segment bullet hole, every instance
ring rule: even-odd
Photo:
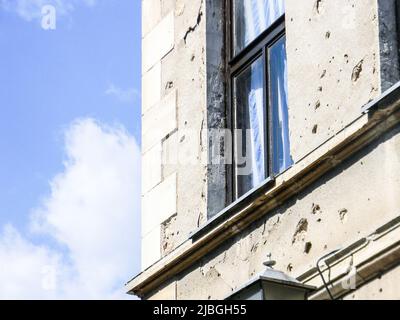
[[[323,91],[323,87],[321,86],[319,86],[317,90],[321,92]]]
[[[174,85],[173,81],[168,81],[166,84],[165,89],[170,89],[174,87]]]
[[[320,77],[322,80],[323,76],[324,78],[326,74],[326,69],[325,71],[324,69]]]
[[[339,216],[341,221],[344,222],[347,220],[347,216],[348,210],[344,208],[340,210],[339,211]]]
[[[185,139],[186,138],[185,135],[183,135],[180,140],[180,143],[182,143]]]
[[[197,223],[197,227],[201,227],[200,226],[203,220],[203,214],[201,211],[198,216]]]
[[[319,205],[318,204],[314,204],[313,202],[312,207],[312,214],[317,214],[321,213],[321,209]]]
[[[287,271],[290,272],[293,270],[293,266],[292,263],[289,263],[287,267]]]
[[[250,251],[252,252],[256,252],[258,248],[258,244],[259,245],[257,242],[256,244],[252,244],[254,245],[252,246]]]
[[[363,58],[353,69],[352,75],[351,78],[352,81],[355,82],[359,79],[362,71],[363,61],[364,63]]]
[[[316,123],[313,127],[312,132],[314,134],[316,134],[318,129],[318,125]]]
[[[323,220],[320,218],[318,219],[317,220],[318,224],[319,223]]]
[[[292,240],[292,244],[296,242],[298,240],[303,236],[304,236],[308,229],[308,220],[304,218],[301,218],[296,227],[295,233],[293,235]]]
[[[164,256],[171,252],[175,246],[174,241],[175,233],[172,229],[172,227],[176,222],[177,215],[175,214],[161,224],[161,246],[162,250],[161,251],[162,256]]]
[[[192,55],[191,57],[191,61],[194,61],[195,57],[195,55]]]
[[[315,107],[315,110],[319,108],[321,105],[320,101],[318,100],[315,104],[314,109]]]
[[[292,23],[294,19],[292,18],[290,20]]]
[[[330,38],[331,34],[330,30],[329,32],[328,30],[325,35],[325,38],[328,39]]]
[[[380,287],[379,292],[382,293],[383,291],[382,287],[381,289]]]
[[[317,0],[315,3],[314,7],[316,12],[319,14],[321,13],[323,1],[321,0]]]
[[[306,242],[305,245],[304,251],[307,255],[311,250],[312,246],[312,243],[310,242]]]

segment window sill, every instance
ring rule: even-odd
[[[212,229],[222,223],[233,215],[237,212],[245,208],[252,202],[264,194],[272,187],[275,185],[275,179],[270,177],[265,180],[258,186],[249,191],[238,199],[226,207],[209,220],[203,225],[189,235],[189,239],[195,241]]]

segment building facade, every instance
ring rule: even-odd
[[[400,290],[396,284],[400,281],[400,114],[398,0],[142,0],[142,272],[126,284],[126,291],[146,299],[225,299],[265,270],[263,262],[269,259],[276,260],[275,268],[301,283],[313,287],[307,299],[400,299]]]

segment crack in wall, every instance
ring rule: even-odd
[[[195,31],[201,22],[203,14],[203,13],[202,9],[204,0],[202,0],[200,6],[197,17],[196,22],[197,23],[193,26],[190,26],[186,32],[183,38],[185,44],[186,44],[187,36],[188,38],[189,34]]]

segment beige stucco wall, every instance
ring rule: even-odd
[[[398,287],[400,276],[400,267],[398,266],[375,279],[361,287],[357,290],[347,295],[342,299],[346,300],[400,300],[400,292]]]
[[[206,153],[206,141],[202,134],[206,118],[205,87],[205,26],[203,14],[204,0],[142,0],[143,59],[142,68],[143,79],[142,130],[142,270],[155,262],[189,236],[188,235],[206,215],[206,168],[204,164]],[[175,161],[181,161],[178,166]]]
[[[289,117],[290,138],[292,157],[295,162],[299,160],[347,125],[360,115],[360,108],[380,93],[379,58],[379,36],[377,0],[342,0],[332,1],[324,0],[320,1],[310,0],[299,1],[295,0],[286,0],[286,25],[288,72]]]
[[[400,171],[400,135],[399,128],[336,169],[325,178],[311,186],[290,202],[268,214],[266,218],[256,223],[247,231],[234,238],[213,253],[204,258],[201,262],[180,276],[176,281],[177,299],[220,299],[228,295],[231,291],[247,282],[251,277],[264,270],[262,262],[266,260],[266,254],[270,252],[278,264],[274,267],[295,277],[314,267],[318,258],[335,249],[351,243],[369,234],[377,228],[399,215],[400,201],[398,195],[400,191],[400,177],[392,173]],[[311,243],[311,248],[306,252],[306,243]],[[303,225],[301,231],[297,232],[299,224]]]
[[[178,246],[193,230],[206,221],[207,209],[207,140],[204,132],[207,126],[206,49],[205,0],[143,0],[143,150],[142,265],[144,269]],[[262,220],[254,223],[247,231],[232,239],[191,268],[167,283],[148,298],[191,299],[222,298],[264,269],[262,263],[270,251],[277,262],[276,268],[296,277],[314,265],[316,259],[332,249],[360,238],[398,215],[400,179],[394,172],[400,172],[400,133],[395,130],[344,163],[283,206],[270,213]],[[377,0],[302,0],[286,0],[286,11],[290,137],[293,160],[297,162],[358,118],[362,106],[380,94],[379,34]],[[161,160],[176,155],[195,155],[195,161],[188,164],[163,164]],[[358,298],[366,295],[360,291]]]

